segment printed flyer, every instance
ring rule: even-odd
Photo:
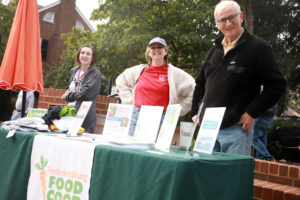
[[[134,135],[134,137],[142,141],[143,141],[151,143],[155,143],[160,123],[161,117],[162,117],[163,107],[161,106],[143,106],[142,104]]]
[[[158,137],[157,142],[156,140],[155,148],[163,150],[169,149],[173,138],[174,133],[177,123],[180,113],[181,109],[181,105],[179,104],[168,105],[166,112]]]
[[[83,101],[75,117],[72,122],[70,127],[67,133],[68,136],[76,136],[78,131],[80,128],[89,110],[92,103],[92,101]]]
[[[47,111],[49,110],[45,109],[40,109],[34,108],[30,108],[28,113],[26,117],[37,117],[41,118],[42,117],[46,114],[47,114]]]
[[[131,118],[133,109],[133,105],[129,105],[121,104],[110,103],[108,109],[106,118],[103,130],[103,135],[125,136],[129,135],[128,134],[130,123]]]
[[[217,107],[213,108],[206,108],[205,113],[203,118],[193,150],[199,152],[210,154],[212,154],[213,149],[221,124],[226,108],[224,107]]]

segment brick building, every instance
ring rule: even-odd
[[[94,31],[92,27],[76,5],[76,0],[59,0],[51,4],[43,7],[39,5],[39,14],[40,28],[41,42],[42,54],[43,68],[45,71],[45,64],[58,63],[60,59],[61,54],[65,48],[63,41],[61,38],[61,34],[71,32],[74,26],[79,29]]]

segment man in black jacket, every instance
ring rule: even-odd
[[[286,90],[286,82],[276,62],[270,46],[263,40],[255,36],[250,34],[242,27],[243,17],[240,7],[235,1],[221,1],[215,8],[214,12],[216,25],[223,35],[215,40],[215,44],[210,50],[203,66],[196,80],[196,85],[193,96],[191,116],[194,121],[196,120],[196,114],[199,107],[199,101],[203,102],[203,107],[200,120],[203,116],[206,107],[226,107],[226,111],[221,126],[214,149],[214,151],[218,151],[239,154],[250,155],[252,136],[252,127],[253,121],[270,107],[276,103]],[[260,95],[260,88],[263,84],[264,89]]]

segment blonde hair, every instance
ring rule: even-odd
[[[152,63],[152,60],[150,56],[149,55],[150,47],[148,46],[145,52],[145,56],[147,63],[147,67],[146,65],[145,69],[148,69],[150,64]],[[168,57],[169,51],[167,47],[165,45],[164,47],[168,52],[168,54],[164,56],[164,62],[167,66],[168,62]]]

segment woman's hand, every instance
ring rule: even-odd
[[[193,120],[194,124],[197,118],[197,115],[194,115],[192,118],[192,122]],[[199,118],[197,121],[197,125],[200,125]]]
[[[67,97],[70,92],[68,89],[62,97],[63,100],[66,100]]]

